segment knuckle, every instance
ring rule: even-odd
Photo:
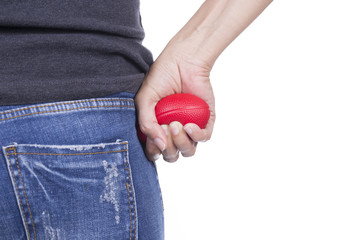
[[[197,148],[193,147],[192,148],[181,151],[181,155],[184,157],[191,157],[195,155],[196,149]]]
[[[204,143],[210,140],[210,138],[205,138],[201,140],[201,142],[205,142]]]
[[[179,156],[179,152],[178,152],[174,154],[163,154],[163,157],[165,161],[170,162],[176,162],[178,160]]]
[[[177,161],[179,157],[178,156],[176,157],[165,157],[164,155],[164,160],[168,162],[172,163]]]
[[[201,141],[202,142],[206,142],[210,140],[211,138],[211,134],[204,133],[203,137]]]
[[[195,151],[191,151],[193,152],[181,152],[182,156],[185,157],[191,157],[195,155]]]
[[[145,133],[149,132],[152,127],[152,125],[148,123],[143,123],[141,124],[140,125],[140,130],[144,133]]]
[[[152,161],[156,161],[158,158],[159,160],[160,154],[153,154],[155,155],[151,155],[151,159]]]

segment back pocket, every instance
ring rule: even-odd
[[[29,239],[137,239],[136,201],[128,156],[128,145],[126,141],[117,140],[116,142],[85,145],[61,145],[15,144],[3,147],[5,158],[25,230]]]

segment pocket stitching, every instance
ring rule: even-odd
[[[24,194],[28,208],[34,233],[34,239],[37,239],[35,228],[31,211],[29,203],[27,197],[24,184],[22,178],[20,171],[20,167],[17,155],[83,155],[96,154],[113,153],[117,153],[126,152],[124,158],[125,161],[123,162],[124,170],[128,172],[127,177],[126,185],[129,204],[130,227],[129,232],[130,236],[130,240],[137,240],[137,222],[136,205],[135,194],[133,185],[132,181],[132,177],[128,155],[128,141],[122,141],[119,145],[126,145],[124,149],[120,150],[108,151],[96,152],[74,153],[68,153],[34,152],[16,152],[16,145],[8,146],[5,151],[8,158],[9,168],[10,168],[16,190],[17,191],[18,201],[21,207],[22,214],[24,217],[26,230],[31,240],[30,228],[30,224],[27,223],[27,218],[24,209],[25,205],[20,199],[20,190],[18,187],[21,181],[23,188]],[[11,161],[11,155],[15,155],[12,157],[14,161],[15,160],[19,174],[20,181],[15,179],[15,165],[13,168]],[[20,144],[23,145],[28,145],[26,144]],[[10,152],[12,150],[15,152]]]
[[[10,117],[2,119],[0,119],[0,121],[3,121],[20,117],[45,113],[62,112],[70,111],[74,110],[90,108],[110,107],[122,107],[122,108],[126,107],[131,108],[135,108],[134,106],[128,105],[107,105],[109,106],[104,105],[102,106],[88,106],[75,108],[69,109],[54,110],[48,111],[44,111],[32,113],[25,114],[17,116]],[[23,108],[22,110],[24,110]]]
[[[65,156],[74,155],[84,155],[95,154],[112,153],[126,152],[128,150],[119,150],[117,151],[111,151],[97,152],[81,153],[41,153],[31,152],[27,152],[17,153],[17,155],[67,155]]]
[[[73,104],[74,102],[72,101],[70,102],[61,102],[56,104],[52,104],[42,105],[38,106],[38,105],[30,107],[17,109],[9,111],[9,112],[0,113],[0,115],[5,114],[6,114],[18,111],[26,110],[34,108],[46,107],[59,105],[66,104]],[[78,101],[79,103],[88,102],[105,101],[113,101],[113,99],[110,100],[106,99],[97,99],[93,100],[83,101]],[[117,100],[121,100],[120,101],[134,102],[134,100],[130,99],[125,99],[121,98]],[[123,105],[126,106],[128,105]]]
[[[19,173],[20,180],[23,187],[24,194],[28,209],[29,209],[30,218],[32,225],[33,230],[34,232],[34,236],[35,240],[37,239],[36,234],[34,223],[32,215],[30,206],[28,201],[24,184],[22,178],[19,165],[18,162],[16,149],[15,147],[11,147],[6,149],[6,155],[8,156],[8,160],[12,175],[14,180],[15,186],[19,200],[20,206],[21,206],[21,210],[25,220],[26,225],[25,223],[26,228],[29,238],[31,238],[30,232],[28,226],[22,203],[20,199],[20,194],[18,189],[17,182],[15,178],[14,173],[10,159],[10,155],[14,154],[16,162],[16,163]],[[9,150],[14,150],[14,153],[9,154],[8,151]]]

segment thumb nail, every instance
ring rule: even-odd
[[[165,149],[165,143],[159,138],[155,138],[154,141],[155,145],[162,151],[166,150]]]
[[[192,130],[189,126],[185,126],[187,127],[184,127],[184,129],[190,136],[192,134]]]

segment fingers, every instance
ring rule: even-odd
[[[159,101],[158,97],[149,90],[151,88],[142,88],[137,95],[135,99],[136,107],[137,107],[138,119],[140,130],[143,133],[152,141],[149,148],[153,149],[152,143],[158,147],[160,151],[164,151],[166,147],[167,141],[166,142],[167,137],[157,121],[154,110],[157,102]]]
[[[151,161],[155,161],[161,156],[161,152],[154,142],[149,138],[147,138],[146,143],[146,151],[145,151],[147,158]]]
[[[205,129],[202,129],[197,125],[193,123],[189,123],[184,126],[184,129],[185,131],[191,139],[195,142],[205,142],[209,140],[211,138],[215,122],[215,118],[216,118],[215,112],[214,105],[208,105],[213,107],[210,108],[210,117],[207,124]]]
[[[167,141],[168,142],[167,147],[162,153],[163,155],[163,159],[168,162],[175,162],[179,157],[179,151],[177,147],[174,143],[172,139],[172,138],[169,127],[168,125],[162,125],[163,128],[168,138]]]
[[[201,129],[198,125],[191,123],[184,125],[184,130],[188,135],[194,142],[205,142],[209,140],[210,140],[211,135],[212,131],[209,129]]]
[[[208,141],[211,137],[213,124],[209,124],[205,129],[201,129],[198,125],[191,123],[182,126],[182,124],[178,122],[173,122],[168,125],[161,125],[160,128],[166,137],[166,146],[164,149],[160,149],[158,143],[150,138],[147,139],[146,146],[146,154],[149,160],[153,161],[157,160],[162,153],[164,161],[173,162],[177,161],[179,157],[179,152],[184,157],[190,157],[194,155],[196,151],[197,143],[202,142]]]
[[[159,149],[153,141],[148,139],[146,146],[146,154],[149,160],[153,161],[159,158],[160,154],[162,154],[165,161],[170,162],[174,162],[178,160],[180,152],[183,157],[190,157],[195,154],[196,150],[197,143],[192,140],[185,131],[181,123],[177,122],[173,122],[169,125],[163,125],[161,126],[164,132],[167,137],[167,146],[165,150],[161,151]]]
[[[190,157],[194,155],[196,150],[196,145],[198,144],[191,139],[190,139],[186,132],[185,132],[183,127],[181,123],[177,122],[172,122],[169,126],[171,133],[173,143],[180,152],[181,153],[183,157]]]

